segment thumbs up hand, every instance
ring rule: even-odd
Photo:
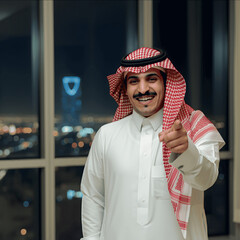
[[[187,132],[181,123],[180,120],[176,120],[170,129],[160,132],[159,135],[160,142],[162,142],[166,143],[166,145],[171,151],[172,152],[181,154],[182,153],[186,151],[188,147],[188,141]]]

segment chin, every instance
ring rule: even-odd
[[[157,112],[155,111],[137,111],[139,114],[145,117],[149,117],[155,113]]]

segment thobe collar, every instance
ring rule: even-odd
[[[155,131],[162,125],[163,119],[163,108],[158,111],[158,112],[147,118],[139,114],[134,110],[133,111],[132,116],[133,122],[134,122],[136,126],[140,133],[142,126],[142,122],[143,124],[144,119],[148,119],[150,123],[154,130]]]

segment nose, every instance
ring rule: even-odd
[[[140,80],[138,87],[138,91],[143,94],[147,92],[149,89],[149,87],[148,82],[142,79],[143,80]]]

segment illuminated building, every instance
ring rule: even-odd
[[[81,105],[82,107],[81,94],[80,77],[74,76],[66,76],[62,78],[62,109],[63,113],[62,126],[75,126],[79,125],[80,121]]]

